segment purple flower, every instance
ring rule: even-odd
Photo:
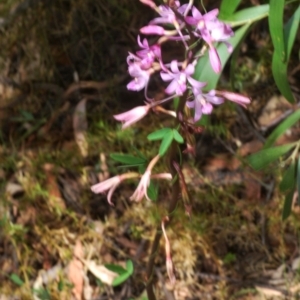
[[[169,7],[165,5],[160,5],[158,8],[158,13],[159,13],[161,17],[156,18],[151,21],[150,24],[174,24],[179,22],[179,20],[177,20],[177,18],[173,10]]]
[[[217,16],[219,12],[217,8],[203,15],[200,12],[197,8],[193,7],[192,10],[192,17],[186,17],[186,21],[187,23],[196,27],[195,35],[203,38],[205,42],[209,45],[209,56],[212,67],[215,72],[218,73],[221,71],[221,62],[217,52],[213,44],[215,42],[224,42],[231,53],[232,47],[229,43],[225,42],[234,34],[230,26],[218,20]]]
[[[221,69],[222,68],[220,59],[218,53],[215,48],[211,45],[210,44],[209,51],[209,57],[211,66],[215,73],[220,73]]]
[[[203,113],[204,114],[211,114],[213,109],[213,105],[211,104],[217,105],[221,105],[224,101],[225,100],[221,97],[216,96],[216,91],[212,90],[206,94],[199,90],[194,89],[194,99],[195,100],[186,102],[186,104],[189,108],[193,108],[195,112],[194,113],[194,121],[196,122],[201,119]]]
[[[161,50],[160,45],[156,44],[151,46],[149,46],[147,39],[143,39],[143,41],[142,42],[139,35],[138,38],[138,45],[143,49],[136,52],[137,56],[141,59],[140,64],[143,69],[147,69],[151,67],[156,58],[160,60],[161,60]]]
[[[178,67],[178,62],[175,60],[173,60],[170,65],[170,67],[171,71],[166,70],[166,72],[161,72],[161,77],[163,81],[171,81],[171,82],[168,86],[165,91],[167,94],[171,94],[175,93],[175,94],[180,96],[181,95],[186,91],[187,87],[186,81],[187,81],[193,86],[202,87],[206,84],[205,83],[201,83],[197,81],[191,77],[195,70],[194,65],[190,64],[184,69],[180,71]]]
[[[135,78],[127,85],[127,89],[135,91],[139,91],[146,87],[149,81],[151,72],[146,69],[146,71],[143,67],[143,61],[137,56],[129,52],[129,54],[127,58],[128,67],[128,71],[131,76]],[[144,62],[144,67],[146,63],[147,62]]]
[[[121,176],[117,175],[104,181],[94,185],[91,188],[92,191],[97,194],[100,193],[107,192],[105,191],[109,190],[107,197],[108,201],[109,204],[113,206],[113,203],[111,202],[111,198],[113,194],[113,193],[122,180]]]
[[[228,100],[229,100],[238,104],[244,107],[246,107],[246,104],[250,104],[251,101],[250,98],[243,96],[242,95],[231,92],[225,91],[217,91],[217,94],[221,96],[222,96]]]
[[[165,33],[166,33],[164,28],[160,26],[154,25],[147,25],[149,26],[145,26],[140,29],[140,32],[146,35],[148,34],[151,35],[165,35]]]
[[[146,5],[150,6],[151,8],[155,8],[156,6],[156,4],[151,0],[141,0],[139,1]]]
[[[148,201],[150,199],[147,194],[147,190],[150,183],[151,170],[146,170],[141,179],[134,193],[133,194],[130,198],[130,200],[135,200],[133,201],[140,202],[143,198],[145,195]]]
[[[133,109],[123,113],[116,115],[114,115],[114,118],[119,121],[123,122],[122,130],[123,129],[124,129],[135,123],[141,119],[149,112],[150,106],[151,105],[147,105],[143,106],[139,106],[134,108]]]

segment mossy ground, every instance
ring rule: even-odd
[[[152,16],[144,6],[137,1],[97,1],[81,0],[27,1],[24,7],[16,0],[0,6],[1,17],[8,21],[1,26],[0,75],[1,99],[0,122],[2,126],[0,152],[0,299],[51,299],[71,299],[73,286],[64,270],[72,260],[75,243],[80,241],[84,250],[84,258],[103,264],[112,263],[121,264],[130,258],[135,264],[134,275],[121,286],[113,288],[100,282],[94,275],[84,269],[94,299],[145,299],[145,270],[151,245],[157,226],[165,212],[165,207],[170,197],[170,186],[162,185],[157,203],[133,203],[128,200],[135,187],[133,183],[122,185],[113,196],[114,207],[109,206],[104,195],[93,195],[89,188],[107,174],[111,176],[123,171],[110,157],[110,153],[140,151],[149,159],[156,154],[155,146],[145,138],[158,123],[158,115],[150,116],[134,127],[122,132],[111,116],[143,102],[143,95],[126,92],[127,78],[121,79],[126,72],[127,51],[134,51],[139,27],[145,24]],[[198,136],[196,167],[185,157],[186,172],[195,172],[188,183],[193,202],[192,217],[185,215],[183,205],[178,206],[168,231],[177,278],[176,287],[170,287],[166,273],[163,240],[156,261],[155,273],[157,293],[161,299],[167,297],[166,289],[173,289],[176,299],[264,299],[257,287],[267,285],[264,280],[282,264],[289,263],[298,256],[299,242],[299,213],[296,208],[286,222],[281,221],[283,198],[276,186],[282,174],[277,165],[259,174],[251,174],[265,185],[259,186],[257,199],[247,199],[247,183],[242,180],[233,184],[221,180],[217,186],[210,176],[198,181],[211,159],[221,153],[235,157],[229,150],[237,139],[243,144],[251,140],[251,135],[231,104],[219,109],[206,129],[209,136]],[[249,84],[269,85],[268,66],[270,62],[266,53],[259,55],[249,46],[247,61],[251,68],[239,61],[242,66],[236,74],[235,87],[244,92]],[[72,123],[76,106],[83,98],[89,99],[86,106],[88,155],[83,157],[75,141]],[[256,114],[266,102],[255,99],[256,93],[250,112]],[[37,290],[33,287],[41,274],[46,274],[48,279]],[[286,290],[299,278],[297,271],[286,283]],[[245,174],[252,172],[242,163],[238,172]],[[75,86],[78,80],[95,84]],[[264,49],[269,52],[270,41],[266,41]],[[228,86],[229,82],[225,77],[221,83]],[[202,147],[204,138],[210,142]],[[234,171],[228,168],[221,172]],[[48,274],[54,272],[53,278]]]

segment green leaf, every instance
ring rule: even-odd
[[[287,219],[291,212],[293,196],[294,195],[294,191],[290,191],[287,195],[284,202],[284,205],[282,213],[282,219],[285,220]]]
[[[298,157],[297,170],[297,180],[296,185],[297,183],[298,197],[298,205],[300,205],[300,157]]]
[[[158,196],[158,186],[151,181],[150,180],[150,184],[148,188],[147,189],[147,193],[149,197],[152,201],[156,201]]]
[[[262,150],[256,153],[249,156],[247,160],[248,162],[252,167],[253,168],[257,170],[261,169],[265,167],[269,164],[274,161],[287,152],[293,147],[295,146],[295,143],[290,143],[292,144],[288,144],[271,148],[265,149]]]
[[[286,50],[287,61],[288,61],[290,56],[293,45],[297,34],[300,20],[300,5],[297,10],[296,10],[294,14],[286,24],[284,27],[284,38]]]
[[[268,17],[269,24],[269,28],[271,37],[274,47],[275,51],[273,51],[277,53],[279,59],[283,62],[286,60],[286,55],[284,39],[283,30],[283,22],[284,4],[285,0],[270,0],[269,19]]]
[[[169,133],[173,131],[172,130],[171,128],[164,128],[159,130],[158,130],[149,134],[147,137],[147,139],[151,141],[163,139],[165,135],[171,134]]]
[[[25,283],[24,282],[17,274],[13,273],[12,273],[9,277],[11,281],[15,283],[16,285],[21,286]]]
[[[293,126],[295,123],[299,121],[300,117],[300,109],[293,113],[283,121],[280,125],[275,128],[268,138],[265,143],[264,148],[268,148],[273,145],[276,140],[283,134],[287,131],[286,130]]]
[[[285,171],[282,179],[280,183],[279,188],[281,192],[286,192],[292,189],[293,191],[295,187],[296,172],[295,165],[295,163],[291,163],[287,170]]]
[[[127,260],[126,262],[126,266],[127,272],[131,275],[133,274],[134,270],[134,266],[132,261],[131,260]]]
[[[223,0],[221,3],[220,8],[220,12],[218,16],[219,19],[222,19],[222,17],[228,16],[232,15],[237,8],[241,1],[242,0]]]
[[[134,156],[129,154],[113,153],[109,155],[111,156],[110,157],[116,161],[124,164],[133,165],[141,165],[146,163],[146,160],[143,158]]]
[[[180,134],[176,129],[173,129],[173,136],[176,141],[181,144],[182,142],[183,144],[184,140],[182,136]]]
[[[294,101],[294,97],[291,90],[288,80],[287,73],[287,63],[283,62],[281,57],[276,51],[273,53],[272,62],[272,71],[275,82],[278,88],[281,93],[289,102],[293,103]]]
[[[133,273],[134,268],[133,264],[131,260],[127,260],[126,265],[126,273],[121,274],[119,277],[115,278],[112,284],[113,287],[117,286],[121,284],[129,278]]]
[[[267,4],[265,5],[261,5],[244,9],[239,11],[232,15],[227,15],[221,18],[220,19],[228,24],[232,27],[240,26],[246,24],[250,25],[251,24],[255,22],[268,16],[269,12],[269,5]]]
[[[162,156],[166,153],[170,146],[173,140],[173,132],[172,130],[167,134],[166,134],[162,140],[159,150],[159,155]]]
[[[200,59],[199,59],[195,69],[195,73],[194,77],[195,79],[203,82],[208,82],[204,89],[208,91],[216,88],[219,79],[222,73],[222,70],[218,75],[214,72],[211,66],[207,51],[204,56]],[[232,46],[234,48],[237,46],[247,32],[251,24],[247,24],[235,31],[235,36],[228,40],[228,41]],[[225,44],[217,44],[217,49],[221,62],[223,70],[225,65],[231,54],[228,50]]]
[[[274,51],[272,59],[272,71],[274,79],[279,90],[286,99],[290,102],[294,102],[294,97],[289,84],[287,76],[287,64],[296,35],[299,24],[299,18],[300,12],[299,7],[284,28],[283,26],[284,0],[270,0],[270,5],[269,24],[270,32],[272,40],[274,47]]]
[[[118,265],[112,264],[105,264],[105,266],[107,269],[120,275],[128,272],[127,271],[127,270],[122,267]]]

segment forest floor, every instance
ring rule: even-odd
[[[112,116],[144,102],[143,93],[127,92],[126,85],[130,79],[127,73],[126,58],[129,51],[136,51],[136,38],[140,27],[153,17],[150,11],[137,1],[121,1],[63,0],[43,1],[25,0],[0,4],[0,127],[0,300],[25,299],[125,299],[146,300],[146,268],[152,242],[171,192],[168,185],[162,187],[157,202],[132,203],[129,199],[135,188],[133,184],[122,184],[113,195],[114,208],[107,203],[106,195],[91,193],[91,185],[122,172],[118,163],[111,159],[111,153],[136,153],[140,150],[148,158],[156,154],[146,137],[160,120],[156,115],[148,116],[135,126],[123,131]],[[294,204],[288,220],[282,221],[283,197],[277,185],[282,177],[282,170],[277,163],[261,171],[254,171],[246,163],[247,156],[261,149],[266,138],[286,113],[295,109],[279,93],[273,81],[270,69],[272,46],[267,29],[267,20],[263,20],[254,27],[242,46],[234,79],[234,87],[253,100],[247,111],[230,104],[217,109],[207,122],[204,131],[196,136],[196,158],[183,157],[183,170],[193,201],[191,216],[186,215],[181,205],[176,209],[172,224],[167,228],[177,280],[175,285],[171,285],[166,272],[163,240],[155,261],[155,289],[159,299],[298,299],[300,292],[300,252],[299,248],[300,208]],[[300,128],[297,124],[277,141],[278,145],[300,139]],[[106,268],[130,273],[124,282],[114,283],[115,274]],[[224,88],[230,88],[229,72],[226,68],[219,85]],[[150,88],[152,92],[163,93],[164,87],[154,81]],[[294,85],[300,68],[294,65],[290,79]],[[209,9],[218,7],[219,1],[204,1]],[[168,49],[171,58],[179,49]]]

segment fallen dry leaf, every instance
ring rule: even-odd
[[[80,300],[82,299],[84,280],[84,275],[82,259],[83,257],[83,248],[81,243],[78,239],[77,241],[73,252],[73,258],[69,264],[68,269],[68,277],[70,281],[74,286],[72,290],[74,296],[76,300]]]
[[[97,265],[95,261],[89,260],[91,261],[83,260],[84,265],[85,265],[92,274],[99,279],[104,283],[110,285],[112,285],[113,280],[117,277],[118,277],[118,274],[109,270],[103,265]]]
[[[43,168],[45,172],[46,178],[46,187],[49,194],[49,202],[52,208],[59,208],[61,211],[66,209],[66,206],[64,200],[63,200],[57,183],[56,178],[52,171],[54,166],[48,163],[46,164],[45,164]]]

